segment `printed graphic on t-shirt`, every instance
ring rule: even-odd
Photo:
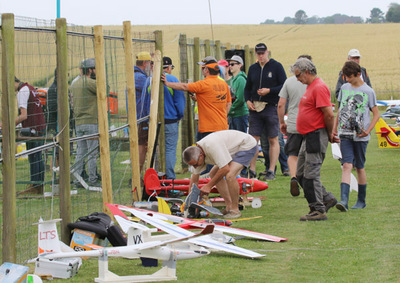
[[[342,95],[340,107],[339,120],[339,127],[338,131],[339,133],[339,137],[344,138],[353,139],[356,134],[360,134],[363,129],[364,121],[364,114],[367,108],[368,95],[364,93],[347,90],[342,89]]]

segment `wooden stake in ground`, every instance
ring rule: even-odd
[[[151,155],[153,151],[157,128],[158,105],[159,101],[159,89],[160,85],[161,67],[161,53],[159,50],[155,50],[154,61],[153,75],[151,83],[151,92],[150,115],[149,126],[148,145],[147,154],[146,169],[150,168],[151,159]]]

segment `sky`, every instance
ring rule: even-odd
[[[232,24],[259,24],[267,19],[272,19],[276,21],[282,21],[286,16],[293,17],[298,10],[305,10],[307,17],[317,16],[321,18],[338,13],[350,16],[359,16],[365,19],[370,16],[370,11],[374,8],[380,8],[385,15],[391,2],[400,3],[400,1],[392,0],[279,0],[272,1],[262,0],[151,0],[144,1],[129,0],[60,0],[60,16],[66,19],[68,24],[83,25],[121,25],[125,21],[130,21],[134,25],[161,25],[184,24]],[[57,18],[57,0],[0,0],[0,13],[12,13],[16,16],[32,17],[39,19],[51,20]],[[211,20],[210,15],[209,3],[211,8]]]

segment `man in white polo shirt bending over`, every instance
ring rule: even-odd
[[[252,136],[242,132],[234,130],[226,130],[212,133],[197,142],[195,146],[190,146],[183,151],[183,161],[189,165],[194,167],[190,182],[190,189],[194,183],[198,185],[200,173],[204,170],[207,164],[213,164],[214,166],[210,172],[211,181],[201,188],[202,194],[208,194],[214,185],[217,187],[218,191],[225,200],[226,208],[224,212],[224,218],[230,219],[237,218],[241,216],[238,205],[240,188],[236,178],[242,169],[249,166],[251,161],[257,150],[257,142]]]

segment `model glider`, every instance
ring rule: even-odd
[[[400,126],[389,126],[381,117],[375,125],[375,128],[378,140],[379,148],[399,148],[400,146]]]
[[[51,253],[43,256],[47,259],[56,259],[74,257],[99,257],[99,277],[94,279],[97,282],[139,282],[162,281],[177,280],[176,273],[176,261],[179,260],[197,258],[211,253],[201,246],[190,245],[190,246],[174,245],[176,243],[196,237],[200,237],[209,234],[213,232],[213,225],[208,225],[201,233],[197,234],[191,233],[181,233],[172,239],[161,241],[146,242],[120,247],[114,247],[106,248],[94,245],[88,245],[94,250],[74,252],[67,252]],[[150,275],[120,276],[108,270],[108,257],[123,257],[132,258],[141,257],[157,259],[163,261],[163,265],[162,269]]]
[[[168,194],[168,190],[175,190],[187,192],[189,191],[189,187],[190,179],[178,179],[172,180],[164,179],[160,180],[156,171],[152,167],[146,171],[144,178],[145,189],[147,194],[150,195],[156,194],[157,196],[161,191],[165,192],[166,197]],[[239,184],[240,190],[240,195],[244,195],[249,193],[254,192],[262,191],[268,188],[268,184],[257,179],[237,178]],[[199,189],[210,181],[209,177],[205,179],[200,179],[198,185]],[[210,193],[218,193],[217,189],[214,187]]]
[[[106,204],[114,215],[118,215],[122,217],[127,219],[127,218],[123,211],[131,213],[137,216],[134,212],[137,211],[143,212],[150,215],[154,218],[159,220],[168,221],[175,223],[181,228],[188,229],[201,229],[209,224],[208,222],[204,220],[198,221],[177,216],[154,212],[155,211],[148,211],[125,206],[121,205],[113,204]],[[230,234],[242,236],[260,240],[276,242],[283,242],[288,239],[266,234],[243,229],[235,228],[226,226],[222,223],[215,223],[214,231],[224,232]]]

